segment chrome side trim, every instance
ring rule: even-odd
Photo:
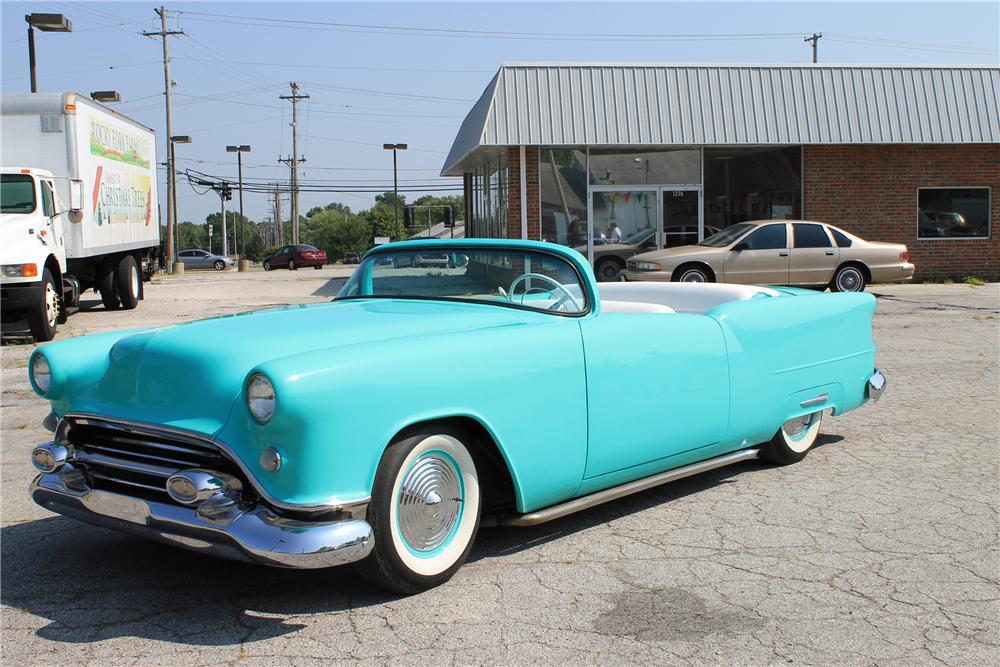
[[[75,469],[66,464],[63,472],[36,476],[30,487],[31,496],[40,506],[68,517],[207,554],[274,566],[310,569],[336,566],[360,560],[369,554],[375,544],[372,529],[366,521],[355,519],[326,522],[301,521],[278,516],[265,507],[233,507],[233,511],[211,516],[194,509],[89,488],[73,476]]]
[[[586,509],[670,482],[740,462],[759,458],[759,448],[749,448],[646,477],[530,513],[501,515],[489,517],[483,517],[481,525],[488,526],[523,527],[538,525]]]
[[[823,392],[825,393],[820,394],[815,397],[801,402],[799,407],[808,407],[821,404],[826,402],[828,398],[828,392]]]
[[[232,461],[236,463],[258,494],[269,504],[278,509],[297,512],[314,513],[337,511],[346,512],[355,517],[363,517],[365,509],[370,501],[370,496],[346,500],[332,498],[327,502],[315,504],[297,504],[287,503],[277,500],[266,491],[241,459],[229,446],[216,438],[195,432],[177,428],[85,413],[72,412],[66,414],[64,418],[86,424],[117,429],[126,433],[133,432],[177,438],[186,440],[197,446],[213,448],[221,452]]]

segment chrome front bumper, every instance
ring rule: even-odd
[[[198,510],[90,488],[80,471],[67,463],[58,472],[41,474],[31,483],[30,492],[33,500],[46,509],[85,522],[130,533],[203,553],[267,565],[294,568],[325,568],[357,561],[367,556],[374,546],[372,528],[366,521],[353,518],[327,522],[297,520],[280,516],[265,507],[239,508],[214,516],[206,516]]]

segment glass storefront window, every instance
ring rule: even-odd
[[[918,195],[918,239],[963,238],[989,238],[990,203],[990,189],[985,187],[972,188],[950,187],[919,188]]]
[[[620,271],[625,268],[627,260],[635,254],[656,249],[656,238],[658,213],[657,190],[618,191],[600,191],[592,193],[592,205],[594,226],[593,255],[595,273],[600,281],[613,281],[618,279]],[[576,250],[586,255],[587,248],[585,243]]]
[[[701,180],[701,161],[700,150],[696,148],[670,149],[645,149],[638,147],[615,149],[591,149],[589,159],[590,183],[598,186],[623,185],[663,185],[698,184]]]
[[[507,236],[508,182],[508,175],[505,156],[501,154],[498,158],[487,161],[470,174],[468,190],[470,219],[466,222],[466,237],[503,238]]]
[[[797,219],[801,217],[802,181],[801,147],[728,148],[705,148],[704,153],[705,236],[711,235],[733,224],[750,220]]]
[[[587,235],[587,158],[585,149],[571,148],[560,148],[556,149],[542,148],[540,152],[540,192],[541,240],[573,247],[583,246],[586,253]]]

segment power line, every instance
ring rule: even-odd
[[[230,62],[251,66],[266,67],[280,67],[300,69],[325,69],[355,71],[400,72],[421,73],[442,73],[457,74],[461,73],[480,74],[492,74],[496,70],[464,69],[416,68],[400,67],[385,67],[318,64],[241,61],[230,60]],[[175,60],[187,60],[201,62],[216,62],[213,60],[206,60],[190,58],[175,58]]]

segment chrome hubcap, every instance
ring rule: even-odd
[[[852,269],[842,271],[838,279],[838,285],[842,291],[857,291],[861,281],[861,277],[859,273]]]
[[[139,292],[139,282],[138,269],[134,265],[131,269],[131,287],[133,296],[137,297]]]
[[[687,272],[681,277],[681,282],[695,282],[700,283],[705,282],[705,277],[702,273],[695,271]]]
[[[462,506],[460,474],[454,463],[443,456],[430,454],[419,458],[407,472],[401,485],[398,501],[398,523],[401,536],[413,551],[424,553],[432,551],[444,545],[450,538],[460,518]]]
[[[783,424],[782,428],[786,435],[791,438],[799,438],[813,423],[817,413],[813,413],[788,420]]]

